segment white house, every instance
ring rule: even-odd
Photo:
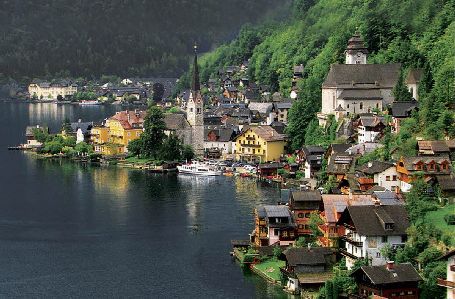
[[[455,250],[452,250],[442,257],[441,256],[440,260],[447,260],[447,273],[445,279],[443,278],[438,278],[437,283],[439,286],[447,288],[447,299],[454,299],[455,297]]]
[[[361,172],[369,176],[373,176],[375,184],[388,190],[392,191],[396,191],[396,189],[400,187],[400,182],[398,178],[399,176],[395,165],[392,163],[377,161],[373,161],[364,166],[360,170]]]
[[[340,238],[345,244],[340,250],[341,254],[346,257],[346,265],[350,270],[357,259],[368,259],[370,265],[374,266],[385,265],[386,260],[381,253],[381,249],[388,245],[395,248],[404,246],[407,239],[406,229],[410,226],[405,206],[401,205],[368,205],[364,206],[347,206],[339,219],[337,224],[345,227],[345,235]]]
[[[380,138],[386,126],[384,119],[384,117],[373,115],[375,116],[361,116],[358,122],[358,128],[357,126],[358,134],[358,142],[359,144],[363,143],[376,142],[378,138]]]

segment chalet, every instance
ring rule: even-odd
[[[442,287],[445,287],[447,290],[447,299],[454,299],[455,297],[455,250],[450,251],[440,258],[437,260],[442,260],[447,261],[447,265],[446,276],[445,278],[438,278],[437,280],[437,284]]]
[[[283,253],[285,257],[285,267],[280,269],[286,281],[285,289],[292,293],[298,293],[302,289],[316,289],[322,286],[325,282],[333,277],[332,268],[336,261],[335,251],[329,248],[319,247],[314,248],[310,247],[306,248],[297,248],[293,247],[285,250]]]
[[[362,176],[359,177],[365,177],[373,179],[373,183],[378,186],[386,188],[387,190],[396,191],[398,187],[399,189],[400,183],[398,179],[398,174],[396,170],[396,166],[392,163],[388,162],[372,161],[363,166],[358,169],[358,171]]]
[[[398,162],[396,166],[399,182],[400,180],[400,190],[403,192],[407,192],[411,189],[413,177],[418,173],[423,175],[425,180],[428,181],[432,179],[437,175],[449,175],[451,171],[451,162],[448,155],[443,156],[439,156],[435,157],[431,156],[406,157],[402,157]]]
[[[346,257],[346,266],[351,269],[356,259],[368,259],[370,264],[374,266],[385,264],[385,260],[380,251],[385,245],[391,245],[393,249],[404,245],[407,239],[407,235],[406,231],[409,226],[408,216],[405,207],[401,205],[386,206],[377,204],[369,206],[347,206],[345,210],[340,217],[337,224],[345,227],[345,235],[340,238],[344,242],[344,246],[340,246],[340,253]]]
[[[347,173],[351,171],[350,170],[354,162],[354,158],[353,156],[346,153],[336,153],[331,156],[328,161],[326,172],[328,175],[332,175],[336,177],[338,182],[339,182],[346,178]]]
[[[259,164],[258,167],[258,175],[261,177],[276,177],[278,173],[278,170],[283,168],[284,165],[283,164],[278,162],[273,162],[275,163],[269,163]]]
[[[274,107],[273,103],[249,103],[248,108],[252,111],[257,111],[260,115],[263,120],[264,118],[265,125],[269,125],[274,121],[276,117],[276,113],[274,111]]]
[[[360,116],[358,123],[358,143],[376,142],[380,138],[382,137],[383,131],[386,126],[384,119],[384,117],[376,116]]]
[[[442,156],[449,155],[450,153],[450,149],[448,145],[447,141],[443,140],[439,141],[418,141],[417,143],[419,156]]]
[[[346,151],[348,153],[354,155],[362,155],[373,152],[375,150],[384,146],[384,145],[378,142],[366,142],[368,143],[363,143],[355,144],[349,147]]]
[[[435,178],[435,183],[439,186],[441,193],[442,196],[446,198],[455,198],[455,176],[452,172],[451,174],[445,175],[436,175]]]
[[[392,116],[392,122],[391,127],[392,133],[396,133],[395,134],[399,133],[400,129],[400,124],[402,120],[411,117],[412,112],[418,110],[418,102],[414,101],[409,101],[405,102],[393,102],[390,109],[389,114],[393,115]]]
[[[287,206],[282,205],[278,206],[266,205],[257,208],[255,211],[255,228],[251,235],[250,235],[252,243],[259,247],[274,245],[291,245],[295,242],[296,236],[295,228],[296,227],[291,214]]]
[[[331,144],[328,148],[326,152],[325,157],[328,161],[333,154],[340,154],[348,152],[346,151],[352,146],[348,144]]]
[[[395,264],[392,260],[385,265],[373,266],[363,266],[352,273],[351,275],[354,279],[358,287],[358,295],[351,298],[368,298],[375,295],[384,298],[411,299],[419,299],[419,283],[423,280],[416,270],[410,263]]]
[[[297,226],[297,233],[299,236],[310,235],[312,234],[309,224],[310,224],[310,219],[311,213],[315,212],[318,213],[323,210],[323,203],[321,193],[317,190],[314,191],[293,191],[291,192],[289,208],[290,208],[294,216],[295,221]]]
[[[237,88],[238,87],[233,86],[230,86],[226,87],[223,93],[223,96],[230,99],[238,99],[239,92]]]
[[[315,173],[321,170],[322,167],[322,163],[325,151],[323,147],[319,146],[305,146],[299,151],[298,155],[299,163],[304,164],[305,174],[305,178],[313,178]]]

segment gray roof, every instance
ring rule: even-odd
[[[419,109],[418,108],[419,105],[417,101],[408,101],[404,102],[393,102],[391,106],[391,113],[393,117],[404,118],[402,117],[407,117],[411,116],[411,112],[415,109]]]
[[[379,100],[383,98],[379,89],[344,89],[338,97],[340,99],[364,99]]]
[[[271,112],[271,111],[273,107],[273,103],[263,103],[251,102],[248,107],[250,110],[254,110],[264,114]]]
[[[76,131],[80,128],[83,134],[87,134],[91,129],[93,126],[93,122],[74,122],[70,124],[73,132],[78,132]]]
[[[164,114],[164,121],[166,125],[166,129],[169,130],[180,130],[185,129],[190,127],[190,126],[184,114],[176,113],[172,114]]]
[[[340,218],[339,222],[340,224],[347,223],[348,219],[351,219],[359,235],[368,236],[406,235],[406,231],[409,226],[408,214],[404,206],[398,205],[385,206],[381,205],[377,206],[372,205],[370,206],[348,206]],[[383,223],[393,223],[393,229],[386,230]]]
[[[327,263],[325,257],[327,255],[333,254],[333,250],[331,248],[323,247],[318,247],[307,249],[309,248],[299,248],[291,247],[283,252],[286,258],[288,265],[294,267],[300,265],[324,265]]]
[[[385,266],[363,266],[359,269],[350,275],[355,275],[356,272],[360,271],[365,273],[372,283],[376,285],[393,284],[408,282],[417,282],[422,281],[421,277],[413,266],[409,263],[402,264],[395,264],[392,270],[388,270]]]
[[[317,190],[314,190],[310,191],[292,191],[291,197],[292,197],[294,201],[311,201],[322,202],[322,198],[321,193]]]
[[[380,173],[392,167],[394,167],[394,164],[389,162],[375,161],[373,161],[371,165],[371,167],[367,164],[360,168],[359,170],[364,173],[367,174],[375,174]]]
[[[400,74],[401,64],[332,64],[326,79],[323,84],[323,87],[348,87],[355,88],[356,85],[359,88],[371,87],[372,88],[393,88],[398,80]],[[351,86],[353,82],[354,86]]]
[[[266,205],[264,206],[263,206],[266,216],[270,218],[271,217],[291,217],[290,212],[287,206],[279,205]]]
[[[373,192],[373,196],[380,200],[381,205],[403,205],[404,203],[398,199],[397,193],[387,190],[383,191],[375,191]]]
[[[275,104],[277,109],[290,109],[292,107],[292,103],[290,102],[280,102]]]

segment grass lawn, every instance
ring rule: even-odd
[[[254,267],[265,275],[272,279],[276,281],[280,281],[281,280],[280,267],[284,267],[285,266],[285,262],[280,260],[273,259],[269,259],[259,264],[254,265]]]
[[[448,214],[455,214],[455,204],[451,204],[439,209],[436,211],[429,212],[426,216],[425,219],[426,222],[433,223],[436,227],[440,229],[445,233],[450,235],[455,238],[455,226],[453,225],[450,226],[446,224],[445,219],[444,221],[444,216]]]
[[[134,157],[129,157],[124,160],[130,163],[133,163],[144,164],[152,161],[153,160],[140,158]]]

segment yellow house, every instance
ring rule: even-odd
[[[145,111],[129,111],[127,110],[118,112],[106,121],[105,125],[92,128],[91,135],[91,139],[93,143],[95,151],[96,152],[106,155],[114,155],[127,153],[127,146],[131,141],[139,138],[143,131],[143,124],[146,113]]]
[[[286,135],[280,134],[270,126],[252,126],[247,128],[244,132],[235,139],[235,148],[234,152],[237,160],[252,162],[259,162],[259,163],[279,160],[280,156],[286,152],[286,148],[287,140]]]
[[[53,83],[44,82],[40,83],[31,83],[28,88],[28,91],[31,97],[43,98],[46,99],[57,99],[58,95],[63,97],[72,95],[77,92],[78,88],[77,84],[72,84],[67,82]]]

